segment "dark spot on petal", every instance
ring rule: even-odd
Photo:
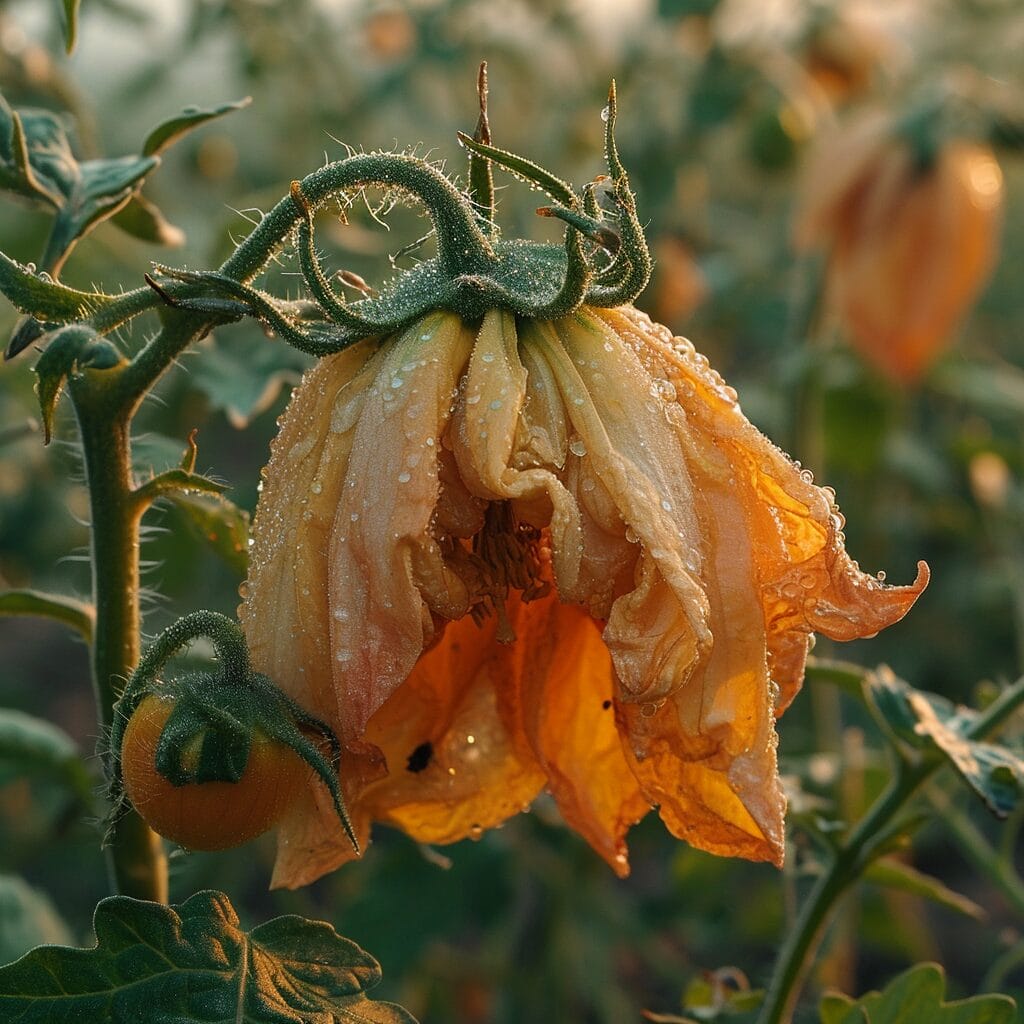
[[[603,710],[609,710],[612,706],[612,702],[609,698],[608,700],[603,701],[602,706]]]
[[[431,742],[427,741],[417,746],[407,758],[407,771],[414,773],[419,773],[428,767],[433,755],[433,747]]]

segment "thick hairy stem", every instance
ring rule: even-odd
[[[77,379],[70,388],[78,420],[91,504],[91,556],[94,602],[96,613],[92,652],[93,679],[101,731],[108,736],[113,724],[114,704],[139,655],[139,507],[131,500],[130,415],[111,406],[111,381]],[[167,866],[160,838],[132,811],[121,816],[112,827],[108,852],[113,884],[119,893],[146,900],[167,902]]]

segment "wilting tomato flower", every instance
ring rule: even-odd
[[[821,140],[808,165],[796,220],[795,239],[798,248],[822,247],[828,251],[827,299],[859,353],[889,377],[904,384],[915,382],[950,343],[954,329],[979,294],[995,264],[1003,200],[1003,178],[994,154],[987,146],[961,139],[949,139],[922,156],[886,112],[873,112]]]
[[[271,240],[296,232],[301,273],[324,316],[304,329],[286,309],[224,275],[177,275],[190,284],[247,304],[288,340],[323,357],[293,393],[265,472],[241,617],[254,667],[335,732],[341,747],[340,779],[354,832],[364,850],[373,821],[394,825],[423,843],[449,843],[496,827],[548,790],[565,818],[621,876],[628,871],[625,833],[654,806],[671,832],[705,851],[782,863],[785,801],[777,778],[775,721],[801,685],[812,631],[842,640],[870,635],[904,615],[928,581],[924,564],[910,587],[887,587],[849,560],[834,498],[744,419],[733,391],[692,347],[630,305],[650,277],[650,261],[627,177],[614,146],[614,88],[604,124],[608,175],[578,193],[537,165],[490,145],[485,106],[469,149],[472,203],[434,167],[403,154],[358,154],[299,181],[256,230]],[[424,200],[434,221],[439,254],[398,279],[388,293],[347,306],[332,290],[313,245],[313,203],[368,182],[395,184]],[[274,885],[304,885],[356,855],[325,787],[314,781],[281,822]],[[540,212],[568,223],[564,247],[502,239],[493,225],[492,162],[534,182],[554,200]]]
[[[382,342],[369,341],[320,362],[296,389],[275,442],[256,518],[252,569],[242,615],[254,662],[292,696],[336,727],[345,752],[341,775],[354,827],[364,847],[372,820],[386,822],[427,843],[448,843],[496,826],[548,789],[566,818],[621,875],[627,872],[625,833],[655,804],[670,831],[705,851],[782,862],[784,800],[777,780],[774,721],[799,689],[812,630],[842,641],[872,634],[904,615],[928,581],[923,563],[912,587],[888,587],[860,571],[843,550],[842,521],[831,496],[745,420],[730,389],[692,347],[632,308],[582,310],[562,320],[525,322],[493,310],[476,326],[441,312]],[[313,792],[281,828],[276,885],[307,883],[354,855],[325,794]]]

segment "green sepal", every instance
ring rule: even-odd
[[[109,370],[127,362],[114,344],[86,325],[72,325],[55,330],[47,347],[36,364],[37,388],[44,434],[44,443],[48,444],[52,435],[52,420],[57,401],[68,377],[88,369]]]
[[[579,206],[580,200],[570,185],[531,160],[477,140],[462,132],[457,132],[460,144],[471,153],[501,167],[520,179],[539,188],[558,204],[570,207]]]
[[[248,760],[256,714],[251,705],[251,696],[246,689],[224,683],[215,674],[202,673],[180,679],[160,688],[160,693],[174,698],[174,707],[160,735],[155,754],[157,771],[175,786],[214,781],[237,783],[242,777]]]

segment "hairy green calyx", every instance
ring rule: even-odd
[[[586,184],[581,194],[537,164],[491,145],[486,109],[486,78],[483,66],[479,83],[480,117],[475,136],[458,136],[470,155],[469,190],[462,193],[438,168],[413,155],[386,153],[358,154],[326,166],[291,185],[290,194],[269,212],[235,254],[217,272],[195,272],[159,267],[149,283],[169,305],[225,319],[256,316],[291,345],[321,357],[366,337],[393,333],[428,312],[445,309],[473,321],[492,308],[505,308],[522,317],[549,319],[565,316],[582,305],[611,306],[632,302],[649,281],[651,263],[630,185],[615,144],[616,95],[613,83],[605,113],[605,150],[608,174]],[[321,205],[369,186],[382,186],[421,201],[432,220],[438,255],[401,274],[383,292],[349,303],[338,293],[321,265],[316,248],[314,214]],[[491,166],[499,166],[548,194],[553,203],[537,210],[539,215],[559,218],[567,224],[564,246],[502,239],[496,224]],[[281,302],[249,285],[278,247],[293,236],[296,240],[301,272],[315,305]]]

